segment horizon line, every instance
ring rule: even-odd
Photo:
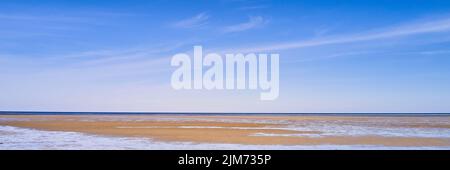
[[[260,114],[264,115],[265,114],[293,114],[306,115],[311,114],[318,115],[322,114],[323,115],[334,115],[338,114],[343,115],[357,115],[355,114],[364,115],[450,115],[450,112],[177,112],[163,111],[159,112],[155,111],[0,111],[0,115],[7,115],[20,114],[24,115],[37,114],[42,113],[44,116],[46,112],[50,115],[61,114],[86,114],[84,115],[91,114],[126,114],[130,115],[133,114],[164,114],[229,114],[233,115],[242,114],[252,114],[256,115]]]

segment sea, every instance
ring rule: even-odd
[[[229,150],[241,149],[246,150],[301,150],[305,149],[322,150],[370,150],[391,149],[400,150],[404,149],[409,150],[450,150],[450,146],[417,146],[411,147],[372,145],[330,145],[326,144],[318,145],[255,145],[212,143],[177,142],[159,141],[146,138],[107,136],[95,135],[76,132],[50,131],[46,131],[34,129],[0,125],[0,149],[3,150],[30,150],[64,150],[68,149],[79,150],[93,149],[120,150],[138,150],[142,149],[149,150],[208,150],[212,149]],[[398,123],[393,118],[391,123],[388,119],[374,119],[368,122],[349,122],[337,121],[317,122],[311,121],[299,123],[293,122],[286,122],[282,120],[263,120],[263,123],[285,124],[286,126],[276,128],[281,129],[299,131],[321,131],[326,132],[321,134],[282,134],[285,135],[313,137],[334,136],[348,136],[371,135],[390,137],[409,137],[442,138],[450,140],[450,129],[446,128],[416,128],[412,127],[404,128],[383,128],[384,124],[389,125]],[[168,119],[155,116],[150,116],[146,118],[129,116],[132,115],[156,115],[171,116],[170,120],[183,121],[190,120],[189,116],[231,116],[231,119],[219,120],[213,120],[216,118],[203,118],[213,121],[244,122],[261,123],[261,120],[251,120],[233,119],[232,116],[330,116],[363,117],[422,117],[424,121],[431,123],[435,122],[439,124],[450,125],[450,113],[177,113],[167,112],[163,113],[159,112],[94,112],[17,112],[1,111],[0,115],[93,115],[106,116],[101,119],[113,119],[135,121],[134,119]],[[259,136],[271,136],[280,134],[266,134],[260,133],[252,135]],[[0,118],[0,121],[9,121],[5,118]],[[208,127],[211,128],[221,128],[219,127]]]

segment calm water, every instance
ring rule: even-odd
[[[260,123],[275,124],[279,126],[258,127],[262,129],[278,129],[295,131],[299,133],[286,134],[256,133],[252,136],[290,136],[309,137],[313,138],[331,136],[368,136],[426,138],[441,138],[449,141],[449,146],[427,146],[405,147],[391,147],[379,145],[252,145],[209,143],[167,142],[156,141],[140,138],[101,136],[72,132],[48,131],[7,126],[0,126],[0,149],[446,149],[450,149],[450,128],[444,128],[450,126],[450,114],[446,113],[379,113],[290,113],[286,114],[268,113],[259,114],[251,113],[152,113],[120,112],[0,112],[1,115],[80,115],[80,121],[143,121],[147,120],[156,121],[190,121],[197,120],[217,122],[248,123]],[[309,120],[257,119],[257,116],[336,116],[363,117],[355,119],[313,119]],[[0,121],[34,121],[29,118],[13,118],[3,117]],[[442,125],[442,127],[420,127],[410,126],[411,124],[420,125]],[[202,127],[185,126],[177,128],[231,128],[229,127]],[[320,131],[320,134],[310,134],[300,133],[303,131]],[[255,116],[255,118],[241,118],[232,116]],[[195,116],[202,115],[206,117],[189,117],[190,115]],[[228,117],[213,117],[215,115]],[[116,127],[120,128],[134,128],[132,127]]]
[[[413,117],[420,116],[450,116],[450,113],[205,113],[192,113],[170,112],[46,112],[24,111],[0,111],[0,115],[186,115],[207,115],[230,116],[256,116],[260,115],[271,116],[415,116]]]

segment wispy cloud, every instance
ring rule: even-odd
[[[268,21],[264,19],[264,18],[260,16],[255,16],[257,17],[249,17],[249,21],[246,21],[248,22],[238,24],[225,27],[223,30],[224,33],[239,32],[240,32],[252,29],[257,28],[267,23]]]
[[[0,14],[0,20],[14,20],[33,21],[83,21],[84,19],[85,18],[75,17],[68,17],[60,16],[62,17],[56,16],[45,16],[43,15],[39,16],[35,15],[17,14]]]
[[[52,22],[98,22],[98,18],[111,18],[111,17],[115,19],[121,17],[129,17],[138,16],[138,14],[132,13],[128,13],[108,11],[94,10],[96,11],[66,11],[62,12],[50,11],[43,10],[38,12],[26,12],[4,13],[0,13],[0,20],[4,20],[27,21],[36,21],[43,22],[41,21]]]
[[[45,11],[33,12],[0,13],[0,23],[2,23],[4,27],[0,32],[0,37],[8,37],[16,39],[27,37],[70,37],[72,34],[67,34],[63,31],[68,31],[72,32],[89,30],[89,28],[114,23],[113,21],[123,16],[127,16],[127,14],[110,12],[110,13],[98,11],[94,12],[68,12],[64,13],[58,12],[50,12],[43,10]]]
[[[384,39],[415,35],[429,33],[435,33],[439,32],[450,31],[450,18],[436,20],[426,21],[404,24],[399,26],[382,29],[378,29],[379,31],[375,31],[364,33],[329,37],[328,38],[324,37],[320,39],[310,40],[296,41],[292,42],[280,43],[270,45],[262,46],[250,49],[242,50],[245,51],[260,51],[283,50],[301,48],[308,47],[326,45],[346,43],[353,43],[355,42],[366,41]]]
[[[205,12],[201,13],[200,13],[190,18],[184,19],[176,22],[171,25],[178,28],[191,28],[200,27],[206,25],[208,20],[211,17]]]
[[[423,51],[417,52],[418,54],[427,55],[433,55],[446,54],[450,54],[450,50],[430,50],[428,51]]]

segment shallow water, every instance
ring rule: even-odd
[[[303,149],[334,150],[335,149],[442,149],[449,150],[450,147],[391,147],[371,145],[253,145],[231,144],[192,143],[188,142],[162,142],[141,138],[116,137],[92,135],[74,132],[46,131],[8,126],[0,126],[0,149],[21,150],[25,149],[38,150],[61,150],[70,149],[79,150],[98,149],[102,150],[106,149],[121,150],[137,149],[156,150],[193,150],[216,149],[220,149],[227,150],[231,149],[254,150],[264,150],[271,149],[280,150]]]

